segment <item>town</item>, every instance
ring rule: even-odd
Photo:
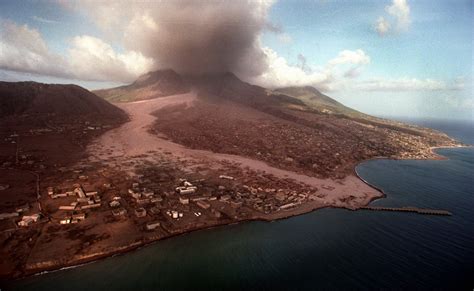
[[[183,178],[177,178],[174,187],[160,188],[148,178],[143,175],[137,175],[131,178],[128,186],[120,189],[111,183],[97,184],[80,171],[76,171],[78,183],[64,183],[45,188],[37,210],[34,214],[28,205],[17,208],[16,212],[0,214],[0,219],[13,219],[18,227],[29,227],[36,223],[46,220],[56,224],[67,225],[79,224],[88,219],[92,219],[99,211],[116,220],[132,219],[141,230],[150,231],[161,228],[170,233],[222,220],[241,220],[281,211],[287,211],[305,202],[318,200],[322,196],[314,191],[298,192],[287,189],[265,188],[243,184],[231,175],[217,175],[208,180],[204,179],[191,180]],[[155,188],[146,187],[151,182]],[[164,184],[171,186],[169,182]]]

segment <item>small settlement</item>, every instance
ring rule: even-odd
[[[123,184],[117,188],[109,182],[103,184],[91,183],[90,178],[80,171],[75,171],[76,178],[80,183],[70,184],[66,183],[55,187],[47,187],[46,191],[50,202],[45,201],[45,206],[48,210],[48,218],[51,222],[63,225],[78,224],[91,218],[100,217],[106,221],[131,221],[141,229],[147,231],[154,231],[159,230],[172,233],[201,226],[217,224],[221,220],[225,221],[240,220],[280,211],[290,210],[307,201],[316,200],[321,196],[308,192],[299,193],[285,189],[265,188],[249,186],[242,183],[231,175],[219,175],[205,179],[190,180],[182,178],[176,179],[177,183],[170,192],[171,183],[167,181],[165,189],[150,182],[149,176],[145,182],[142,176],[131,177],[128,187],[123,190]],[[17,225],[21,227],[26,227],[41,220],[41,214],[34,214],[22,215]],[[0,213],[0,218],[17,218],[28,209],[26,208],[13,213]]]

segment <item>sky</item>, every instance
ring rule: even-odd
[[[231,71],[245,81],[270,88],[307,85],[313,86],[348,106],[369,114],[390,117],[457,119],[474,120],[473,67],[473,39],[474,34],[473,1],[467,0],[344,0],[287,0],[237,1],[223,0],[131,1],[1,0],[0,5],[0,80],[9,81],[31,80],[49,83],[75,83],[90,89],[106,88],[133,82],[138,76],[151,70],[171,67],[182,73],[196,74]]]

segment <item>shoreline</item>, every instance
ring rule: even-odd
[[[398,160],[398,159],[382,157],[376,157],[359,162],[354,168],[353,172],[355,177],[362,182],[375,190],[381,194],[381,196],[372,196],[364,205],[360,205],[356,208],[350,208],[346,206],[338,206],[321,204],[315,203],[316,201],[309,202],[305,205],[290,210],[278,212],[268,217],[264,217],[267,214],[237,221],[226,221],[212,225],[206,225],[187,230],[183,230],[175,233],[170,233],[166,236],[154,239],[145,239],[128,245],[117,247],[110,251],[88,255],[66,264],[54,264],[54,260],[47,262],[43,262],[44,264],[51,263],[55,265],[48,267],[31,268],[22,273],[5,279],[16,281],[32,277],[79,267],[97,262],[101,260],[123,255],[151,245],[160,241],[165,240],[199,231],[207,230],[234,224],[239,224],[251,222],[271,222],[289,218],[310,213],[317,210],[325,208],[344,209],[352,211],[357,211],[360,207],[368,205],[374,201],[388,197],[383,189],[371,184],[360,176],[356,169],[360,164],[374,160]],[[442,148],[450,149],[463,147],[474,147],[469,145],[467,146],[454,146],[430,147],[430,151],[436,155],[444,158],[440,159],[435,158],[421,159],[399,159],[402,160],[446,160],[447,158],[434,152],[434,150]]]
[[[425,151],[419,153],[420,156],[428,152],[432,155],[430,157],[410,158],[384,157],[375,157],[360,161],[354,165],[353,170],[344,179],[348,178],[352,176],[358,181],[374,190],[371,194],[366,193],[366,199],[353,204],[346,202],[337,205],[319,201],[309,201],[294,208],[288,210],[284,210],[269,214],[257,214],[251,217],[242,219],[235,221],[224,221],[209,225],[203,225],[188,229],[179,230],[173,233],[169,232],[164,236],[156,236],[149,238],[145,238],[120,246],[113,246],[108,250],[104,250],[90,254],[76,255],[68,262],[63,262],[60,260],[51,260],[35,263],[29,266],[25,265],[23,270],[6,278],[7,279],[20,280],[25,278],[78,267],[104,259],[115,256],[122,255],[160,241],[198,231],[225,226],[225,225],[238,224],[254,221],[260,221],[269,222],[284,219],[309,213],[324,208],[342,208],[353,211],[358,210],[362,207],[368,205],[376,200],[385,198],[387,195],[384,190],[370,183],[361,177],[357,171],[357,167],[363,163],[373,160],[446,160],[447,158],[435,152],[436,149],[448,148],[473,147],[472,145],[466,145],[459,143],[457,145],[449,146],[430,147]],[[142,106],[145,101],[137,101],[124,106],[137,106],[135,104]],[[137,124],[142,126],[154,119],[150,114],[144,122]],[[131,127],[133,119],[129,111],[128,122],[123,123]],[[176,95],[164,100],[170,103],[175,103]],[[185,94],[188,98],[185,103],[189,102],[193,100],[193,96]],[[187,150],[184,147],[178,146],[178,152],[183,152]],[[193,153],[206,153],[206,151],[188,150]],[[216,154],[217,157],[225,158],[229,155],[220,154]],[[163,141],[161,146],[172,144],[168,141]],[[236,156],[241,160],[246,160],[246,157]],[[355,191],[363,192],[363,189],[355,188]],[[338,179],[328,179],[336,183]],[[278,171],[284,172],[282,170],[275,168]],[[294,175],[299,176],[295,171]],[[125,144],[130,147],[131,145]]]

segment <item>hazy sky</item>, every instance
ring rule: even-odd
[[[473,87],[473,0],[421,1],[400,0],[352,1],[323,0],[317,1],[220,1],[216,0],[200,1],[183,0],[154,2],[144,1],[133,3],[129,1],[18,1],[2,0],[0,4],[0,80],[31,80],[60,83],[76,83],[91,89],[113,86],[133,81],[137,76],[150,70],[171,66],[185,73],[203,73],[229,69],[246,81],[269,87],[293,85],[312,85],[351,107],[374,115],[473,119],[474,104]]]

